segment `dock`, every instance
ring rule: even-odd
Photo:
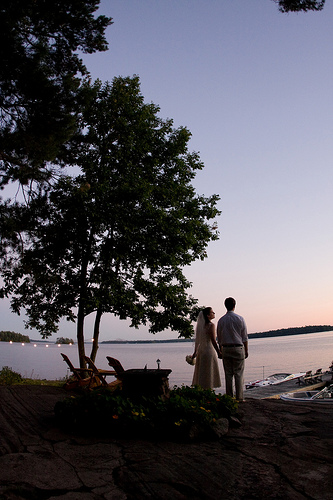
[[[244,391],[245,400],[250,399],[279,399],[281,394],[290,392],[303,391],[308,391],[319,390],[330,382],[333,384],[333,377],[331,372],[323,372],[322,381],[318,381],[318,383],[308,384],[299,384],[297,380],[292,380],[273,385],[268,385],[261,387],[255,387]]]

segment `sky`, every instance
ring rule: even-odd
[[[333,324],[333,198],[332,194],[333,182],[333,2],[327,2],[323,11],[283,15],[272,0],[102,0],[99,13],[113,17],[113,24],[107,29],[108,51],[83,57],[93,79],[111,82],[114,77],[139,75],[145,101],[159,105],[161,118],[173,118],[175,127],[185,126],[192,132],[189,151],[198,151],[205,166],[194,181],[197,193],[209,196],[216,193],[221,197],[218,206],[222,213],[217,220],[221,238],[208,246],[208,258],[185,269],[186,276],[193,284],[190,293],[199,300],[199,304],[213,307],[217,319],[225,313],[224,299],[231,295],[237,300],[236,312],[245,318],[249,333],[299,326]],[[105,314],[101,326],[101,340],[177,338],[177,333],[164,332],[153,336],[144,326],[138,330],[130,329],[127,322]],[[1,322],[0,330],[11,330],[27,334],[32,338],[39,338],[38,332],[24,330],[23,319],[9,312],[8,300],[0,303]],[[58,336],[75,337],[75,324],[61,322]],[[92,318],[87,318],[86,339],[92,331]]]

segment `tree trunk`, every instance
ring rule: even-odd
[[[82,305],[79,305],[78,315],[77,320],[77,336],[78,350],[80,366],[81,370],[86,368],[86,363],[84,359],[85,354],[84,337],[84,311]]]
[[[90,357],[94,363],[95,361],[98,348],[98,343],[100,327],[101,318],[103,313],[102,314],[102,309],[100,306],[97,310],[94,324],[93,343],[93,344]]]
[[[85,354],[84,337],[84,323],[86,311],[87,283],[87,274],[89,258],[90,255],[94,232],[93,228],[91,227],[89,236],[87,236],[86,241],[82,246],[82,257],[80,283],[80,294],[78,307],[77,328],[78,354],[79,352],[80,369],[86,369],[86,363],[84,359]]]

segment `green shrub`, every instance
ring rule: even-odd
[[[7,366],[4,366],[0,372],[0,385],[13,385],[22,382],[22,376],[18,373],[12,371],[12,369]]]
[[[208,436],[213,425],[219,418],[230,418],[237,410],[237,402],[229,396],[217,394],[212,390],[204,390],[198,387],[191,387],[183,386],[179,388],[177,387],[170,391],[170,397],[164,400],[159,397],[152,398],[142,397],[134,400],[123,396],[121,390],[111,392],[106,389],[98,389],[79,395],[71,397],[57,403],[55,409],[56,416],[60,425],[67,430],[85,434],[121,435],[129,437],[137,436],[171,439],[187,439],[193,428],[200,429],[200,434]]]

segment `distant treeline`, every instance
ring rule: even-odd
[[[249,334],[249,338],[256,338],[271,337],[302,334],[330,331],[333,331],[333,326],[329,325],[322,325],[318,326],[313,326],[297,327],[254,333]],[[150,340],[113,340],[100,342],[103,344],[135,344],[168,343],[175,343],[194,342],[193,338],[188,339],[180,338],[182,339]],[[7,331],[0,331],[0,341],[10,342],[8,341],[30,343],[30,337],[19,333]],[[63,343],[65,344],[70,343],[74,344],[74,340],[60,337],[56,341],[56,343]]]
[[[9,341],[16,342],[23,342],[28,343],[31,341],[30,340],[29,336],[23,335],[19,333],[8,331],[1,331],[0,334],[0,341],[11,342]]]
[[[329,325],[321,325],[319,326],[313,326],[297,327],[282,329],[275,330],[271,330],[266,332],[262,332],[249,334],[249,338],[255,338],[272,337],[279,336],[294,335],[312,333],[329,331],[333,331],[333,326]]]
[[[253,333],[249,334],[249,338],[256,338],[271,337],[292,335],[312,333],[329,331],[333,331],[333,326],[329,325],[322,325],[316,326],[295,327],[283,329],[276,330],[272,330],[264,332]],[[185,339],[180,339],[156,340],[118,340],[102,341],[101,344],[140,344],[163,343],[174,343],[193,342],[195,338]]]
[[[103,341],[100,343],[105,344],[138,344],[157,343],[172,343],[176,342],[178,343],[189,342],[193,342],[194,338],[188,339],[180,338],[182,339],[157,340],[119,340]]]

